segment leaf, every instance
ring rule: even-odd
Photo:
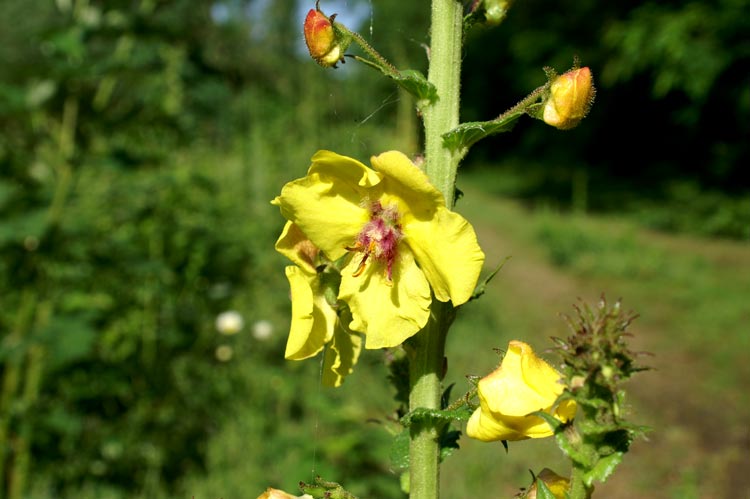
[[[502,268],[505,264],[512,256],[507,256],[504,260],[500,262],[496,268],[489,274],[481,284],[477,285],[469,301],[473,300],[478,298],[484,294],[489,283]]]
[[[460,448],[458,442],[461,435],[461,431],[455,430],[443,431],[439,437],[440,457],[441,462],[452,454],[456,450]]]
[[[407,69],[399,71],[400,75],[389,75],[394,81],[411,94],[416,97],[420,107],[424,105],[436,102],[438,97],[436,88],[426,79],[422,73],[416,70]]]
[[[49,360],[57,369],[61,366],[78,360],[87,356],[93,347],[96,336],[95,330],[91,327],[89,318],[82,314],[62,315],[54,316],[49,324],[38,331],[36,337],[46,344],[49,352]]]
[[[416,421],[431,419],[445,422],[460,421],[468,421],[473,411],[470,407],[463,405],[455,409],[447,410],[428,409],[424,408],[418,408],[408,413],[401,419],[401,423],[407,428]]]
[[[441,397],[441,409],[444,409],[449,406],[450,398],[450,396],[452,389],[455,385],[455,383],[451,383],[444,391]]]
[[[315,499],[358,499],[354,495],[347,491],[339,484],[335,482],[331,482],[324,480],[319,476],[317,476],[312,484],[301,482],[299,484],[300,489],[306,494],[310,495]]]
[[[490,121],[463,123],[443,135],[443,145],[453,153],[463,157],[470,147],[480,140],[489,136],[510,131],[514,127],[515,123],[521,116],[525,114],[525,110],[512,110]]]
[[[545,482],[537,478],[536,481],[536,493],[537,491],[536,498],[539,499],[558,499],[554,495],[549,489],[545,483]]]
[[[48,217],[46,208],[30,209],[23,213],[16,214],[0,223],[0,246],[10,243],[21,243],[27,238],[32,237],[38,239],[42,237],[47,226],[47,221]]]
[[[593,467],[593,468],[584,474],[583,480],[586,486],[591,486],[594,481],[604,482],[612,474],[614,470],[620,463],[624,455],[624,452],[616,452],[600,459]]]
[[[396,436],[391,444],[390,453],[390,459],[392,466],[396,469],[407,469],[409,466],[409,461],[410,433],[407,427]]]
[[[436,88],[428,81],[420,71],[408,69],[404,70],[399,70],[389,65],[382,65],[359,56],[353,56],[356,60],[380,71],[381,73],[390,78],[416,98],[418,107],[422,107],[433,103],[437,101],[438,97]]]

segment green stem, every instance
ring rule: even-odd
[[[22,356],[10,356],[6,362],[3,374],[2,387],[0,394],[0,497],[4,497],[4,491],[8,488],[5,482],[6,472],[6,462],[10,445],[10,431],[12,420],[14,416],[14,406],[18,397],[18,391],[21,381]],[[37,306],[37,297],[36,292],[28,288],[23,291],[17,313],[15,326],[4,340],[9,351],[19,346],[31,326]]]
[[[438,101],[424,109],[426,170],[431,182],[444,194],[448,208],[453,208],[456,172],[460,158],[443,146],[442,135],[459,125],[460,80],[462,37],[462,4],[454,0],[433,0],[432,7],[430,62],[428,81],[434,85],[439,96]]]
[[[411,411],[419,408],[440,409],[441,383],[444,373],[444,348],[446,335],[454,312],[451,304],[433,300],[432,313],[426,327],[410,340],[408,350],[410,354],[409,363],[410,389],[409,405]],[[410,499],[437,499],[439,495],[439,448],[438,437],[439,429],[436,421],[428,419],[415,422],[410,428],[411,439],[410,446]]]
[[[569,499],[589,499],[591,496],[591,489],[585,485],[583,478],[584,470],[578,467],[574,466],[572,470],[570,490],[569,493]]]
[[[431,181],[444,195],[448,209],[453,207],[456,171],[460,159],[443,146],[442,135],[459,124],[460,77],[462,34],[462,4],[455,0],[432,0],[430,63],[428,81],[434,85],[438,94],[438,100],[424,108],[426,172]],[[410,410],[421,408],[440,409],[441,381],[443,376],[445,339],[454,314],[452,304],[433,300],[432,314],[426,328],[415,336],[412,344],[415,348],[410,359]],[[439,450],[437,422],[427,420],[416,424],[411,429],[410,460],[410,499],[437,499],[439,495]]]

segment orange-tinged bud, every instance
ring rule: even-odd
[[[544,105],[543,114],[544,122],[559,129],[564,130],[574,128],[587,114],[593,101],[595,93],[591,71],[588,67],[584,67],[571,70],[557,77],[550,86],[550,94]]]
[[[330,17],[326,16],[316,5],[316,9],[311,9],[307,15],[304,24],[304,30],[305,40],[311,57],[319,64],[324,67],[336,67],[337,63],[344,61],[343,52],[349,44],[348,37],[338,29],[334,23],[335,14]]]
[[[533,484],[529,489],[524,497],[526,499],[537,499],[538,495],[537,488],[538,488],[537,484],[539,481],[543,481],[548,489],[556,499],[563,499],[565,498],[570,487],[570,483],[568,479],[556,474],[555,472],[545,467],[537,476]]]

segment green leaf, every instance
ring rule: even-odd
[[[390,459],[392,466],[396,469],[407,469],[409,465],[410,432],[407,428],[397,434],[391,444],[390,453]]]
[[[422,107],[433,103],[437,101],[438,97],[436,88],[425,77],[422,73],[417,70],[405,69],[407,70],[398,70],[390,65],[382,64],[369,60],[359,56],[353,56],[356,60],[378,70],[386,76],[392,79],[400,86],[414,96],[417,100],[417,107]]]
[[[463,157],[470,147],[480,140],[489,136],[510,131],[514,127],[515,123],[521,116],[525,114],[525,110],[514,110],[505,113],[494,120],[479,122],[470,122],[461,124],[443,135],[443,145],[453,153]]]
[[[462,433],[457,430],[452,430],[448,431],[447,425],[445,429],[439,436],[440,458],[441,462],[452,454],[456,450],[460,448],[458,442]]]
[[[473,300],[478,298],[484,294],[489,283],[502,268],[505,264],[512,256],[507,256],[504,260],[500,262],[496,268],[489,274],[481,284],[477,285],[469,301]]]
[[[444,409],[449,406],[450,400],[450,396],[452,389],[455,385],[455,383],[451,383],[444,391],[441,397],[441,409]]]
[[[331,482],[324,480],[318,475],[315,479],[313,484],[309,484],[302,482],[299,483],[300,488],[305,494],[309,494],[315,499],[358,499],[354,495],[347,491],[339,484],[335,482]]]
[[[591,486],[594,481],[604,482],[614,471],[614,470],[620,463],[624,455],[624,452],[616,452],[600,459],[589,471],[585,473],[583,479],[586,486]]]
[[[463,405],[455,409],[447,410],[428,409],[424,408],[418,408],[405,415],[401,420],[401,422],[404,426],[408,427],[415,422],[420,420],[433,419],[444,422],[461,421],[468,421],[473,411],[470,407]]]
[[[87,356],[93,347],[97,332],[90,326],[90,318],[83,314],[54,316],[46,326],[36,331],[35,337],[43,342],[49,350],[49,360],[56,368],[68,363],[76,361]]]
[[[418,106],[422,107],[423,105],[435,103],[438,97],[436,88],[426,79],[422,73],[416,70],[407,69],[399,71],[399,75],[389,75],[394,81],[411,94],[417,98]]]
[[[545,482],[537,478],[536,481],[536,489],[537,493],[536,495],[537,499],[558,499],[554,495],[549,489],[545,483]]]
[[[41,238],[47,226],[47,221],[48,217],[46,208],[33,209],[21,214],[20,213],[4,220],[0,225],[0,245],[4,245],[10,243],[22,243],[27,237]]]

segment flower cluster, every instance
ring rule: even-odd
[[[275,247],[296,265],[286,268],[292,291],[292,326],[286,353],[287,358],[300,359],[315,355],[327,343],[347,342],[347,355],[338,354],[338,361],[352,366],[361,345],[355,332],[365,334],[365,348],[372,349],[398,346],[427,324],[432,298],[459,306],[472,296],[484,259],[472,227],[463,217],[447,208],[442,194],[428,181],[427,176],[402,153],[391,151],[372,158],[370,168],[356,160],[328,151],[320,151],[314,155],[307,175],[285,185],[272,203],[278,206],[288,222]]]

